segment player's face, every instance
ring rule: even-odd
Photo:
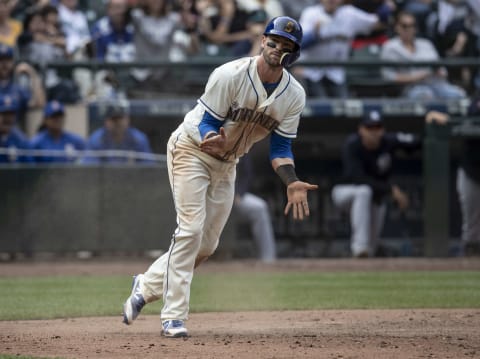
[[[61,114],[55,114],[46,119],[45,124],[48,130],[55,132],[60,132],[63,130],[64,122],[64,115],[60,113]]]
[[[129,125],[129,121],[128,117],[124,116],[114,116],[116,117],[109,118],[106,122],[106,126],[107,130],[111,132],[114,136],[119,136],[123,134],[127,129]]]
[[[359,127],[359,134],[362,140],[363,145],[369,150],[373,150],[377,149],[380,145],[381,140],[385,132],[384,126],[380,125],[366,126],[363,125]]]
[[[280,36],[271,35],[267,36],[264,36],[262,40],[262,53],[266,63],[271,66],[276,67],[281,66],[281,59],[283,54],[294,52],[295,44],[290,40]]]
[[[7,112],[5,113],[0,113],[0,134],[6,134],[10,133],[11,130],[15,123],[16,115],[14,112]]]
[[[110,18],[115,24],[119,24],[123,22],[125,17],[125,15],[128,9],[128,4],[127,0],[111,0],[108,4],[107,13]]]
[[[403,41],[407,41],[412,40],[415,38],[416,32],[416,21],[415,17],[408,14],[402,14],[398,19],[395,29],[399,36]]]

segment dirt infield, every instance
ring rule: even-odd
[[[0,321],[0,353],[69,358],[228,358],[438,358],[480,358],[480,310],[449,310],[430,309],[426,310],[341,310],[216,313],[193,313],[188,323],[191,337],[184,339],[167,339],[160,336],[159,316],[140,316],[133,326],[122,325],[120,317],[94,318],[73,318],[44,321]],[[253,262],[208,263],[200,271],[227,271],[266,270],[285,271],[296,270],[323,271],[346,270],[480,270],[480,259],[392,259],[361,261],[357,260],[287,260],[268,266]],[[0,276],[50,275],[81,274],[123,274],[128,275],[145,270],[150,261],[92,262],[21,263],[0,264]]]

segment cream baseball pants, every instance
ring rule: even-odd
[[[162,298],[164,305],[161,312],[161,320],[176,319],[184,320],[188,319],[190,290],[195,265],[212,255],[217,247],[221,233],[227,221],[233,204],[236,169],[236,161],[227,162],[218,160],[200,151],[199,146],[186,134],[181,124],[178,129],[172,133],[168,143],[167,152],[168,173],[177,216],[177,227],[173,235],[169,250],[154,262],[145,273],[141,289],[144,298],[147,303]]]

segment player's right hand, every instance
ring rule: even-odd
[[[209,154],[214,157],[221,157],[224,153],[227,140],[226,134],[224,128],[220,127],[218,134],[204,139],[200,144],[200,148],[202,152]]]
[[[283,213],[287,216],[291,208],[293,213],[293,218],[296,220],[302,220],[306,217],[310,215],[310,212],[307,195],[309,190],[314,190],[318,189],[318,185],[314,185],[306,182],[296,181],[289,184],[287,188],[287,196],[288,202]]]
[[[396,202],[401,210],[403,210],[407,209],[409,205],[409,201],[408,197],[405,192],[402,191],[398,186],[394,185],[392,188],[392,194],[393,198]]]

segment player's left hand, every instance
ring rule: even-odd
[[[209,154],[214,157],[220,157],[224,152],[227,139],[225,131],[223,127],[221,127],[218,134],[204,139],[200,144],[200,148],[202,152]]]
[[[308,190],[314,190],[318,189],[318,185],[314,185],[306,182],[296,181],[289,184],[287,188],[287,192],[288,202],[283,213],[287,216],[291,208],[293,212],[293,218],[296,219],[303,220],[305,216],[309,216],[310,214],[309,206],[307,196]]]

